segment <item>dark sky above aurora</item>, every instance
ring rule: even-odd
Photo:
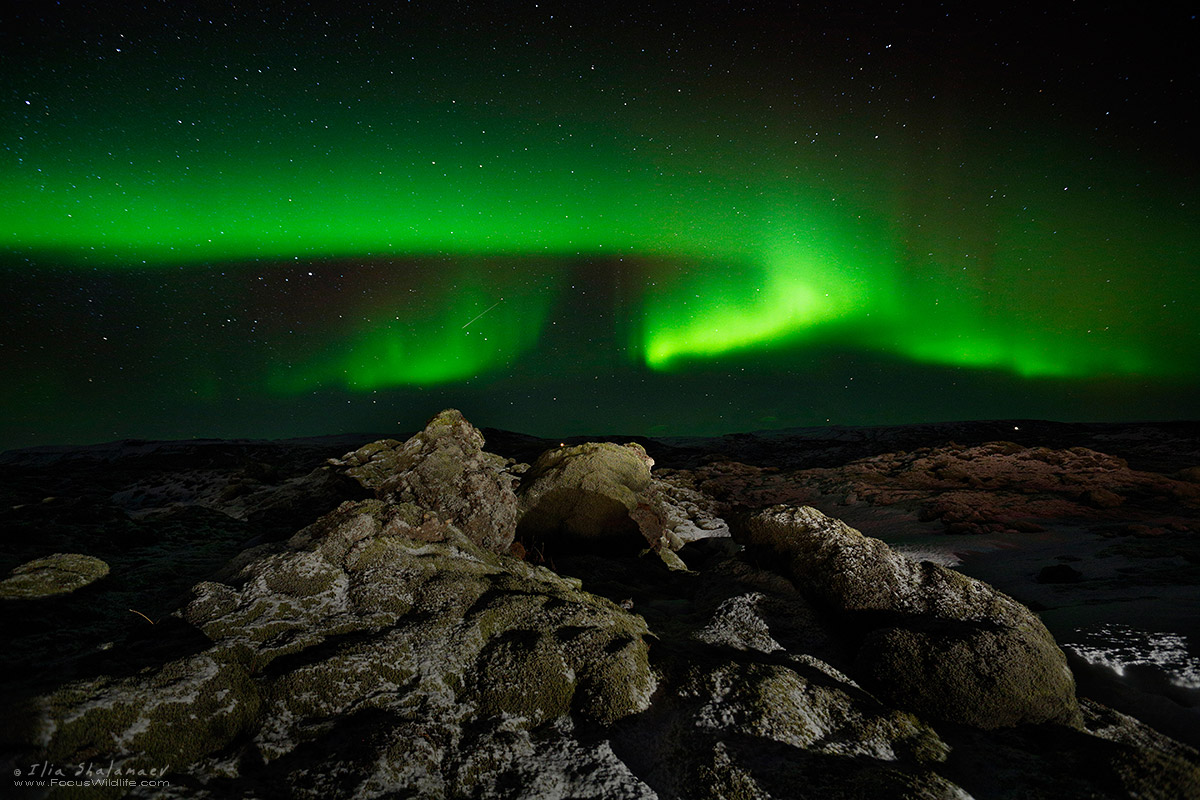
[[[1078,8],[1081,4],[811,5],[492,3],[91,4],[31,2],[0,13],[0,297],[0,447],[141,437],[274,437],[354,431],[409,431],[442,406],[459,406],[474,423],[549,435],[583,433],[707,434],[799,425],[878,424],[977,418],[1125,419],[1195,418],[1200,407],[1200,198],[1196,152],[1200,21],[1185,12]]]

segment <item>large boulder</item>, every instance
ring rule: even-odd
[[[623,540],[644,546],[646,542],[633,515],[645,500],[644,494],[651,484],[650,469],[654,462],[638,444],[587,443],[576,446],[555,448],[542,453],[524,477],[519,492],[525,512],[520,522],[521,534],[537,541],[557,540],[584,546],[611,546]]]
[[[1047,722],[1078,724],[1080,717],[1073,678],[1064,655],[1037,616],[1026,607],[988,585],[931,562],[917,562],[810,507],[775,506],[749,517],[742,535],[747,544],[778,557],[782,569],[801,591],[840,617],[857,636],[856,670],[860,678],[885,700],[935,718],[985,728]]]
[[[507,462],[502,457],[484,451],[484,436],[455,409],[447,409],[434,416],[423,430],[403,443],[389,439],[374,442],[329,463],[385,500],[415,504],[436,510],[461,530],[473,541],[494,552],[506,552],[512,543],[519,515],[519,505],[513,490],[514,476],[506,471]]]

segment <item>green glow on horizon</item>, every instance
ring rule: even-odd
[[[1164,373],[1164,368],[1136,352],[1103,350],[1081,346],[1074,342],[1053,342],[1047,337],[1022,341],[1012,336],[956,334],[940,338],[912,339],[895,348],[897,352],[918,362],[981,369],[1004,370],[1025,378],[1084,378],[1102,374],[1129,375]]]
[[[287,82],[300,78],[265,76],[259,96],[219,115],[197,113],[216,101],[202,89],[189,106],[144,107],[114,80],[59,133],[25,137],[25,120],[4,139],[22,143],[0,154],[0,248],[13,256],[88,270],[149,271],[237,262],[432,256],[467,263],[453,288],[413,286],[419,300],[384,292],[268,375],[268,388],[287,395],[332,386],[358,391],[456,382],[511,365],[538,348],[571,260],[616,257],[657,265],[636,290],[634,357],[654,372],[683,371],[693,362],[736,359],[766,352],[796,353],[796,372],[804,371],[804,345],[823,340],[923,363],[1052,378],[1197,375],[1200,346],[1194,307],[1198,206],[1136,188],[1150,182],[1117,152],[1084,158],[1043,130],[1037,146],[1010,132],[981,143],[968,128],[950,155],[936,142],[869,118],[884,138],[845,124],[835,100],[826,108],[764,103],[753,113],[712,107],[665,90],[641,111],[600,113],[610,96],[593,91],[565,96],[551,106],[493,107],[449,98],[493,77],[468,76],[433,99],[419,90],[441,73],[431,66],[429,75],[397,75],[366,88],[349,74],[319,102]],[[497,277],[487,260],[559,258],[558,276]],[[353,113],[329,98],[358,97]],[[212,85],[229,86],[225,70],[216,71]]]
[[[319,354],[298,356],[299,365],[276,368],[268,383],[275,392],[295,394],[321,387],[335,386],[360,393],[395,386],[425,386],[467,380],[513,362],[536,345],[553,297],[552,292],[540,290],[527,273],[518,274],[520,281],[490,273],[478,265],[468,264],[455,269],[450,280],[419,304],[407,298],[430,291],[428,286],[410,288],[411,294],[392,291],[386,299],[374,298],[366,316],[335,343],[326,343]]]
[[[644,350],[647,366],[664,371],[681,368],[691,359],[721,357],[737,352],[770,349],[794,343],[826,322],[869,317],[873,308],[879,317],[889,312],[890,262],[883,247],[867,245],[871,237],[844,235],[841,241],[803,242],[798,239],[770,247],[762,262],[739,268],[723,263],[700,265],[684,278],[666,281],[667,285],[647,294],[644,303]],[[839,226],[831,220],[824,232],[836,231]]]

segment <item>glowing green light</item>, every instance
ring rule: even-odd
[[[1043,377],[1197,374],[1196,320],[1179,302],[1195,296],[1197,204],[1148,196],[1107,196],[1063,187],[1139,186],[1120,158],[1080,159],[1065,145],[1022,146],[1022,164],[1010,164],[1011,140],[962,147],[953,166],[929,143],[839,134],[839,140],[793,133],[840,120],[836,110],[777,112],[762,111],[762,121],[736,114],[695,121],[678,105],[660,105],[681,113],[609,118],[573,113],[588,106],[574,98],[545,118],[457,103],[431,105],[412,76],[396,76],[352,113],[312,104],[284,77],[262,77],[291,112],[276,119],[247,103],[220,129],[185,114],[144,110],[116,90],[80,110],[71,135],[24,137],[24,121],[5,140],[22,142],[0,160],[0,248],[14,256],[99,269],[148,270],[219,263],[328,258],[434,257],[473,263],[453,289],[412,285],[413,296],[380,293],[270,373],[270,387],[288,393],[335,385],[358,390],[459,381],[512,364],[536,348],[556,299],[551,278],[532,294],[479,260],[510,257],[578,259],[618,257],[660,264],[634,289],[632,355],[654,371],[681,371],[694,361],[737,358],[767,351],[791,353],[818,339],[926,363]]]
[[[1123,375],[1156,372],[1158,366],[1132,352],[1090,350],[1073,343],[1061,343],[1055,348],[1046,340],[1019,342],[997,337],[981,337],[971,338],[935,338],[907,341],[898,350],[915,361],[973,368],[1007,370],[1023,377],[1081,378],[1105,373]]]
[[[696,295],[697,302],[691,303],[691,317],[675,328],[665,327],[656,331],[647,342],[645,354],[647,365],[657,369],[665,369],[674,361],[684,356],[710,357],[745,348],[764,342],[772,342],[802,329],[808,323],[819,317],[820,304],[815,291],[807,285],[798,283],[789,287],[770,286],[765,299],[739,298],[732,301],[726,296],[711,302],[704,302]]]
[[[801,276],[754,267],[735,272],[711,266],[693,279],[682,281],[648,297],[645,306],[645,360],[654,369],[666,369],[681,359],[711,357],[761,346],[770,346],[842,311],[827,293],[820,293]]]
[[[393,386],[422,386],[466,380],[511,363],[536,345],[554,294],[538,287],[552,280],[530,269],[508,279],[478,263],[459,265],[449,287],[433,291],[428,285],[389,293],[389,298],[372,298],[372,310],[346,335],[325,344],[318,353],[298,355],[299,365],[279,367],[269,380],[274,390],[290,394],[333,385],[360,393]],[[420,302],[412,299],[420,292]]]
[[[718,357],[740,351],[770,349],[793,344],[830,322],[863,319],[873,314],[880,320],[890,313],[893,293],[892,260],[885,244],[863,230],[855,231],[826,214],[821,236],[793,233],[780,241],[768,241],[761,251],[760,262],[735,268],[723,263],[704,264],[646,296],[644,315],[644,350],[647,365],[658,370],[674,369],[689,359]]]

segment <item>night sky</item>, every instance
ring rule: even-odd
[[[1189,13],[1107,4],[795,4],[449,3],[24,3],[0,13],[0,298],[0,447],[142,438],[299,436],[354,431],[407,433],[443,406],[459,406],[474,423],[540,434],[708,434],[802,425],[879,424],[986,418],[1136,420],[1200,417],[1200,134],[1200,21]]]

